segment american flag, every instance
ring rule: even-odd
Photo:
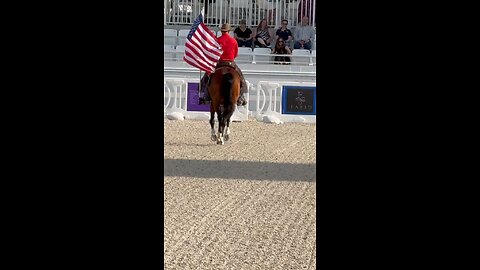
[[[187,63],[204,71],[209,74],[213,72],[219,59],[223,52],[223,51],[215,36],[203,22],[203,17],[201,13],[195,21],[187,37],[187,40],[185,44],[185,53],[183,58]]]

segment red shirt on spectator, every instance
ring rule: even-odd
[[[234,61],[238,54],[238,44],[236,40],[234,38],[230,36],[228,32],[222,32],[222,34],[218,39],[219,44],[222,46],[223,53],[220,57],[219,61]]]

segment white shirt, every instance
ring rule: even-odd
[[[296,27],[294,33],[294,37],[295,41],[305,40],[303,41],[311,40],[309,41],[313,40],[315,33],[315,31],[312,26],[308,25],[304,26],[301,25]]]

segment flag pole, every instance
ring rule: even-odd
[[[202,16],[202,23],[203,21],[204,19],[205,21],[205,15],[204,15],[206,7],[207,7],[208,3],[208,1],[205,1],[205,6],[201,9],[200,13]],[[199,96],[200,96],[202,88],[202,73],[200,68],[199,71],[199,77],[200,81],[199,88]],[[202,98],[205,98],[205,93],[202,94],[204,94]]]
[[[200,82],[199,85],[198,90],[199,94],[199,98],[200,97],[202,85],[202,80],[201,69],[199,69],[200,80],[198,81]],[[201,97],[201,98],[205,98],[203,97],[205,96]]]

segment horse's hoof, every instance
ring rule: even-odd
[[[217,136],[215,135],[211,135],[211,139],[212,141],[216,141],[217,140]]]
[[[229,136],[227,133],[224,137],[225,141],[228,141],[229,140]]]
[[[224,141],[218,140],[217,143],[217,145],[224,145]]]

